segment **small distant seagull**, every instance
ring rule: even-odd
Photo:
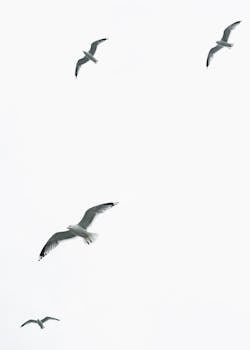
[[[232,48],[233,44],[228,43],[228,39],[232,30],[239,24],[241,23],[241,21],[237,21],[229,26],[225,29],[221,40],[215,42],[218,44],[210,50],[208,55],[207,60],[206,66],[208,67],[212,58],[215,53],[224,47]]]
[[[62,241],[64,240],[73,238],[78,236],[83,238],[86,243],[89,244],[93,242],[97,235],[96,233],[92,233],[87,231],[87,229],[91,224],[97,215],[118,204],[118,202],[111,202],[95,206],[87,210],[79,223],[75,225],[71,225],[67,227],[69,231],[58,232],[51,236],[51,237],[47,242],[43,248],[40,254],[39,261],[46,255]]]
[[[82,65],[90,60],[96,63],[98,62],[96,58],[94,56],[95,53],[98,45],[102,42],[108,39],[106,38],[95,41],[91,45],[91,47],[89,51],[88,52],[84,51],[83,51],[85,55],[82,59],[79,59],[76,65],[75,74],[76,78],[79,70],[81,66]]]
[[[59,319],[51,317],[46,317],[44,318],[40,320],[41,319],[34,320],[32,319],[27,321],[20,326],[22,327],[30,323],[37,323],[40,327],[42,330],[44,327],[43,323],[47,322],[49,320],[55,320],[60,321]]]

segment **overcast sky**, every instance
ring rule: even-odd
[[[0,15],[1,48],[0,83],[1,104],[0,150],[1,168],[0,196],[1,210],[1,293],[0,310],[1,347],[5,350],[42,350],[46,349],[75,350],[222,350],[249,350],[250,344],[250,127],[249,62],[250,4],[246,0],[228,1],[90,0],[51,1],[9,0],[2,3]],[[89,231],[100,233],[98,239],[89,247],[78,238],[62,244],[38,263],[39,253],[50,235],[78,222],[88,207],[109,201],[119,201],[119,205],[99,216]],[[235,46],[230,50],[221,50],[213,59],[209,68],[205,66],[208,51],[221,36],[225,27],[238,20],[243,20],[229,39]],[[75,64],[92,41],[107,37],[107,41],[99,46],[96,53],[98,64],[90,62],[81,68],[78,78],[74,77]],[[48,322],[44,331],[35,325],[19,328],[28,318],[41,318],[45,316],[58,317],[60,322]]]

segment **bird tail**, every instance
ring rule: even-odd
[[[86,232],[84,238],[85,243],[89,244],[95,241],[98,236],[98,234],[96,233]]]

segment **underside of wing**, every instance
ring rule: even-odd
[[[40,258],[39,260],[43,258],[46,255],[62,241],[68,239],[74,238],[75,236],[72,232],[68,231],[62,231],[64,232],[59,232],[54,234],[47,242],[43,248],[40,254]]]
[[[91,44],[91,47],[89,51],[92,55],[94,55],[96,51],[98,45],[102,42],[108,39],[105,38],[103,39],[101,39],[96,41]]]
[[[37,323],[37,321],[35,320],[29,320],[27,321],[20,326],[22,327],[28,324],[33,323]]]
[[[48,317],[46,317],[40,321],[42,321],[42,323],[43,323],[49,320],[55,320],[60,321],[60,320],[56,318],[50,317],[46,316]]]
[[[222,40],[227,42],[231,32],[241,21],[238,21],[234,23],[227,27],[224,31],[223,35]]]
[[[117,204],[118,203],[110,202],[109,203],[105,203],[100,205],[95,206],[87,210],[84,215],[82,219],[79,223],[79,225],[85,229],[89,228],[88,227],[92,222],[98,214],[103,213],[103,212]]]
[[[222,47],[218,45],[214,47],[209,51],[209,53],[207,59],[206,66],[208,67],[212,58],[213,58],[213,55],[222,48]]]
[[[80,67],[84,64],[89,61],[89,57],[88,59],[86,56],[84,57],[83,58],[78,60],[76,65],[75,72],[75,76],[77,77]]]

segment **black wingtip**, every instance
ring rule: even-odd
[[[232,24],[234,26],[235,26],[241,23],[241,19],[240,21],[237,21]]]
[[[118,204],[120,202],[108,202],[110,203],[106,203],[106,205],[114,207],[112,206],[114,206]]]
[[[211,58],[210,60],[209,58],[209,54],[206,61],[206,65],[207,69],[210,63]]]
[[[39,261],[43,258],[44,258],[45,254],[46,256],[45,252],[44,248],[43,248],[39,256],[38,262]]]

